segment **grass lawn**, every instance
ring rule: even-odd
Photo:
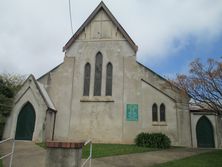
[[[92,149],[93,150],[92,154],[93,158],[105,157],[108,156],[120,155],[127,154],[137,153],[146,152],[156,150],[158,149],[149,148],[145,148],[136,146],[136,145],[118,144],[93,144]],[[82,156],[83,158],[87,158],[89,155],[89,145],[83,147],[83,151]]]
[[[2,160],[0,160],[0,167],[3,167],[2,162]]]
[[[93,142],[92,151],[93,149],[92,156],[94,158],[105,157],[109,156],[120,155],[136,153],[148,152],[151,151],[158,150],[160,149],[150,148],[138,147],[138,146],[130,144],[94,144]],[[82,152],[82,158],[88,158],[89,154],[89,145],[85,146],[84,145]],[[46,144],[44,143],[35,143],[39,146],[46,149]]]
[[[190,157],[179,160],[172,161],[159,165],[152,166],[155,167],[222,167],[222,150],[216,150],[218,151],[207,152],[209,153],[204,153]]]

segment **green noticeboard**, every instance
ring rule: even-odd
[[[138,104],[127,104],[126,113],[126,117],[127,121],[138,121]]]

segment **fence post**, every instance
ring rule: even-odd
[[[15,140],[13,140],[12,149],[12,154],[11,154],[9,167],[13,166],[12,165],[12,162],[14,154]]]
[[[90,167],[91,167],[92,155],[92,141],[90,144]]]
[[[84,167],[87,163],[89,160],[89,167],[91,167],[92,153],[92,142],[93,141],[89,140],[85,142],[84,145],[85,146],[88,144],[90,144],[90,152],[89,156],[83,163],[81,167]]]

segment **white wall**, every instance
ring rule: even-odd
[[[173,89],[167,85],[165,80],[140,65],[136,61],[136,53],[125,38],[121,34],[115,25],[111,21],[104,11],[100,11],[90,24],[86,26],[84,31],[66,52],[64,62],[59,67],[43,77],[39,81],[46,85],[48,93],[54,103],[57,110],[57,115],[55,129],[55,140],[70,140],[78,141],[86,140],[90,138],[95,142],[112,143],[132,143],[137,134],[143,131],[162,132],[167,134],[171,138],[174,145],[183,145],[190,146],[190,128],[180,131],[185,127],[189,127],[189,114],[186,110],[188,107],[188,98],[178,93],[178,90]],[[103,56],[102,77],[102,95],[97,97],[93,96],[95,69],[95,57],[98,52],[101,52]],[[163,102],[166,107],[166,123],[153,126],[150,113],[154,101],[159,105]],[[106,66],[109,61],[113,66],[113,89],[112,96],[105,96]],[[90,95],[87,97],[83,97],[84,67],[86,63],[91,63]],[[126,121],[126,104],[139,104],[139,121]],[[156,88],[145,83],[140,79],[144,79]],[[185,111],[185,115],[179,113]]]
[[[210,113],[196,112],[192,112],[191,115],[191,119],[192,135],[192,139],[193,147],[197,148],[196,128],[197,123],[202,116],[206,116],[209,120],[211,123],[213,127],[214,138],[215,142],[215,147],[217,148],[221,148],[221,140],[220,135],[221,137],[221,131],[219,127],[221,127],[221,120],[219,120],[219,122],[218,123],[218,119],[221,119],[218,116],[214,114]]]
[[[34,83],[34,82],[31,76],[26,82],[18,93],[15,99],[15,103],[12,111],[6,123],[6,124],[3,137],[6,138],[11,137],[15,137],[17,122],[18,116],[24,105],[28,102],[32,104],[35,111],[36,118],[35,122],[35,126],[33,136],[33,141],[37,141],[40,142],[44,140],[45,138],[45,123],[44,125],[45,121],[46,112],[47,108]]]

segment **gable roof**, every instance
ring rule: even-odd
[[[43,100],[46,105],[49,111],[50,110],[54,112],[58,112],[57,111],[47,92],[44,87],[44,85],[37,81],[33,75],[31,74],[24,82],[22,86],[23,87],[27,81],[28,82],[29,80],[33,80],[36,87],[40,94],[43,99]],[[19,101],[22,96],[26,93],[26,89],[18,98],[17,96],[15,103]],[[30,87],[29,85],[28,90]]]
[[[135,62],[140,65],[140,66],[144,68],[150,72],[154,75],[156,76],[167,83],[178,91],[184,91],[182,89],[178,87],[174,84],[172,83],[168,80],[157,73],[152,70],[141,63],[137,61]],[[190,98],[192,97],[190,95],[186,93],[186,95]],[[152,85],[154,87],[156,86],[154,86]],[[150,83],[149,84],[151,85]]]
[[[38,90],[39,88],[40,93],[44,100],[48,108],[53,111],[57,111],[55,107],[48,94],[44,86],[44,85],[37,81],[36,82],[38,86]]]
[[[41,76],[36,80],[39,81],[40,80],[44,77],[58,68],[63,64],[63,62],[61,63],[52,69]]]
[[[63,48],[63,51],[66,51],[75,41],[78,37],[84,30],[84,29],[92,20],[99,12],[99,11],[103,9],[106,13],[117,28],[122,34],[129,43],[132,48],[136,53],[138,49],[138,47],[131,38],[112,14],[108,8],[106,6],[102,0],[101,2],[92,13],[86,20],[82,25],[70,39],[65,45]]]

